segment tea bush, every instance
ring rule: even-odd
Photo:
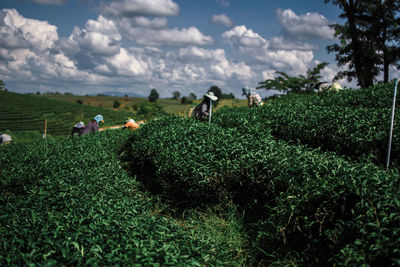
[[[310,100],[318,96],[303,96],[299,97],[289,96],[290,97],[273,101],[268,105],[256,109],[236,108],[225,108],[216,113],[213,117],[213,122],[224,127],[233,127],[241,129],[245,132],[253,131],[260,133],[268,131],[276,138],[296,142],[300,142],[309,146],[335,152],[359,160],[367,159],[381,165],[385,164],[386,160],[391,114],[391,108],[374,108],[355,106],[341,106],[338,98],[338,106],[333,100],[332,105],[317,105]],[[399,112],[396,112],[391,158],[392,164],[397,167],[400,163],[400,135]],[[351,94],[355,92],[346,91],[340,95],[343,96],[347,93]],[[235,124],[228,118],[235,118]]]
[[[214,124],[209,125],[189,119],[166,117],[145,126],[134,133],[130,141],[132,144],[125,160],[129,160],[132,173],[137,174],[145,185],[178,204],[201,205],[209,205],[219,201],[226,203],[231,201],[239,206],[245,211],[249,236],[254,240],[254,251],[258,263],[273,263],[286,264],[292,260],[301,265],[344,264],[358,265],[383,263],[389,265],[399,261],[400,231],[396,225],[400,222],[399,173],[395,171],[387,172],[370,163],[351,162],[335,154],[310,149],[302,145],[291,145],[283,141],[276,141],[270,135],[256,136],[229,128],[222,128]]]
[[[218,241],[206,232],[198,232],[192,224],[184,225],[179,221],[165,215],[165,207],[155,198],[144,192],[142,186],[122,169],[118,159],[118,153],[131,134],[130,131],[115,130],[102,132],[77,138],[54,141],[33,142],[27,145],[11,144],[0,148],[0,266],[40,265],[59,266],[67,265],[78,266],[86,265],[173,266],[205,266],[232,265],[236,262],[242,262],[244,258],[233,254],[229,246]]]

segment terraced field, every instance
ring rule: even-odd
[[[67,102],[65,101],[50,99],[42,96],[18,94],[10,92],[0,91],[0,132],[10,132],[18,134],[20,132],[31,132],[44,133],[45,119],[47,122],[47,134],[54,137],[61,136],[68,136],[72,127],[76,122],[81,121],[86,123],[92,119],[96,114],[102,114],[105,121],[104,126],[117,125],[122,124],[129,117],[137,119],[142,119],[131,112],[125,111],[113,111],[113,110]]]

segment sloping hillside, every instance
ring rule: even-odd
[[[50,99],[43,96],[20,94],[10,92],[0,91],[0,132],[4,132],[8,130],[13,132],[28,131],[36,131],[42,133],[44,132],[45,120],[47,120],[47,134],[54,136],[68,136],[73,125],[77,122],[82,121],[86,123],[92,119],[96,114],[102,114],[105,122],[104,126],[122,124],[129,117],[139,119],[133,112],[117,111],[73,103]]]

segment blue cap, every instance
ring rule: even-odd
[[[104,122],[103,117],[102,115],[97,115],[94,117],[94,121],[95,119],[97,123],[101,122],[99,121]]]

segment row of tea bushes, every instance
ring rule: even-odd
[[[197,231],[192,225],[183,225],[178,221],[162,214],[165,207],[145,191],[137,181],[122,169],[118,159],[121,147],[131,135],[130,131],[115,130],[102,132],[80,138],[53,141],[33,142],[26,145],[14,144],[0,147],[0,266],[81,266],[85,265],[96,266],[214,266],[231,265],[243,261],[243,257],[235,257],[229,247],[218,244],[209,233]]]
[[[356,159],[362,159],[367,158],[375,163],[383,165],[386,161],[388,136],[389,132],[391,109],[381,109],[358,107],[327,106],[311,105],[306,101],[297,101],[276,101],[266,106],[257,109],[235,108],[227,108],[221,110],[213,116],[213,123],[226,127],[237,127],[245,132],[254,130],[261,134],[269,131],[275,138],[290,141],[298,141],[309,146],[335,152]],[[393,165],[398,165],[400,160],[400,127],[396,122],[394,130],[391,159]],[[246,121],[247,125],[238,126],[229,122],[229,117],[239,117],[243,114],[242,120]]]
[[[381,264],[386,265],[393,264],[400,259],[400,228],[399,173],[383,171],[372,164],[365,164],[350,162],[334,154],[309,149],[301,145],[289,145],[283,141],[276,141],[267,135],[262,138],[244,134],[234,130],[191,120],[168,117],[147,125],[135,132],[127,149],[125,160],[129,160],[131,171],[150,188],[161,193],[168,199],[184,205],[206,205],[218,201],[227,202],[232,201],[244,210],[247,218],[249,235],[254,242],[253,248],[259,263],[270,263],[287,264],[291,262],[307,265],[335,264],[374,265]]]
[[[47,134],[54,136],[68,136],[74,124],[81,120],[86,124],[98,114],[102,114],[105,121],[105,126],[112,125],[123,125],[124,121],[130,117],[134,117],[136,121],[143,117],[131,112],[121,111],[117,111],[91,106],[77,104],[59,100],[50,99],[43,96],[21,94],[10,92],[0,91],[0,131],[10,130],[14,132],[21,131],[31,131],[35,130],[43,133],[45,119],[47,119]]]
[[[384,84],[384,83],[360,89],[348,89],[337,92],[329,91],[317,93],[311,95],[307,94],[289,94],[286,96],[274,100],[274,102],[285,101],[283,102],[292,101],[302,101],[306,102],[310,105],[331,106],[353,107],[378,108],[392,108],[394,89],[394,81]],[[397,100],[396,106],[399,106],[400,104]],[[400,90],[399,86],[398,90]]]

